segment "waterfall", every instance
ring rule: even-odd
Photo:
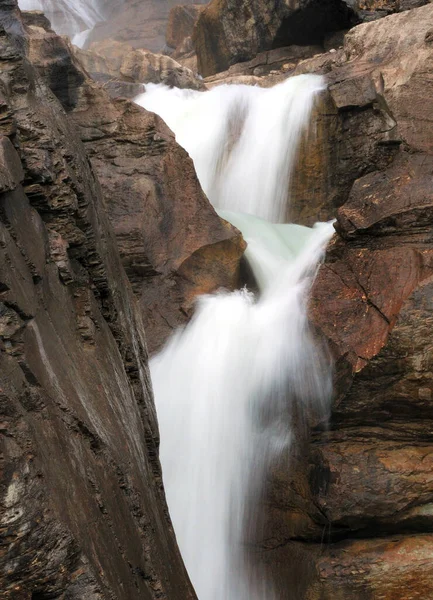
[[[149,85],[136,102],[161,115],[193,158],[201,184],[221,216],[240,228],[248,244],[247,257],[260,289],[258,295],[245,289],[230,293],[221,292],[199,298],[192,321],[173,336],[161,353],[150,361],[161,435],[161,459],[168,504],[183,558],[200,600],[276,600],[280,598],[249,550],[260,537],[261,507],[265,492],[266,475],[272,463],[289,450],[292,437],[291,407],[313,405],[325,412],[331,389],[330,366],[315,345],[306,317],[306,298],[320,259],[334,228],[328,223],[309,228],[284,223],[288,192],[300,139],[308,126],[315,97],[324,85],[318,76],[300,76],[269,89],[238,85],[217,87],[205,93]]]
[[[88,35],[97,23],[104,21],[108,13],[110,3],[106,0],[18,0],[19,7],[23,11],[39,10],[44,12],[47,17],[50,21],[53,28],[58,34],[67,35],[71,38],[73,43],[79,47],[83,47]]]

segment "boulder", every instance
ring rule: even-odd
[[[187,88],[200,90],[204,88],[203,82],[188,68],[180,64],[175,60],[167,55],[157,54],[141,49],[134,49],[127,44],[110,41],[105,41],[92,44],[89,50],[81,50],[77,48],[73,50],[81,63],[95,81],[105,84],[114,81],[133,84],[136,90],[135,95],[140,92],[139,87],[147,83],[163,83],[171,87]]]

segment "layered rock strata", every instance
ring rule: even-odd
[[[291,460],[291,477],[287,478],[287,464],[276,465],[268,498],[268,525],[264,556],[282,591],[294,588],[295,598],[314,600],[430,598],[433,593],[431,560],[433,483],[430,463],[433,455],[432,420],[433,382],[431,368],[433,349],[431,338],[433,283],[433,125],[426,98],[432,98],[433,48],[432,43],[433,5],[429,5],[359,26],[347,33],[341,55],[328,64],[329,94],[336,124],[331,173],[338,174],[331,195],[336,212],[336,231],[312,291],[310,314],[315,327],[327,339],[335,362],[336,393],[329,423],[315,426],[310,445],[300,429],[298,450]],[[317,58],[298,64],[298,72],[321,70]]]
[[[239,231],[218,217],[201,189],[191,159],[175,141],[174,136],[160,118],[125,99],[111,100],[105,90],[87,77],[67,42],[52,32],[36,27],[29,27],[29,51],[32,61],[63,104],[83,141],[102,188],[107,212],[116,234],[122,261],[141,305],[151,353],[159,349],[172,331],[190,318],[197,295],[214,291],[221,287],[232,290],[238,283],[239,265],[245,246]],[[51,74],[53,68],[70,75],[55,80],[55,87]],[[59,64],[60,57],[68,57]]]
[[[0,596],[5,599],[68,598],[80,600],[119,598],[173,599],[195,598],[178,551],[163,494],[158,456],[158,431],[147,364],[147,352],[143,323],[118,254],[116,242],[104,210],[101,189],[73,122],[68,119],[58,100],[24,56],[28,42],[14,1],[3,2],[0,14],[0,364],[0,391],[2,460],[0,514]]]

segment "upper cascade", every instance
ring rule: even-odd
[[[250,214],[275,223],[287,222],[290,183],[302,135],[308,131],[311,113],[317,94],[325,88],[323,77],[313,75],[302,75],[287,80],[271,88],[264,88],[241,85],[219,85],[206,93],[167,87],[160,84],[147,84],[145,93],[136,98],[136,102],[145,108],[159,114],[176,134],[177,141],[185,148],[193,159],[200,182],[210,201],[216,208]]]

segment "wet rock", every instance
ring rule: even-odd
[[[307,46],[299,46],[293,45],[287,47],[279,48],[260,53],[251,60],[234,64],[224,71],[208,77],[204,81],[208,87],[218,83],[229,83],[241,76],[253,76],[259,78],[263,78],[268,75],[274,74],[277,70],[280,76],[286,76],[294,70],[301,60],[323,53],[323,49],[319,45]],[[264,85],[274,85],[277,81],[276,76],[267,78],[271,82]]]
[[[343,48],[333,53],[327,53],[300,61],[290,74],[315,73],[323,74],[328,82],[329,96],[324,95],[321,102],[317,107],[316,136],[308,140],[308,152],[301,151],[300,164],[305,164],[307,168],[297,170],[291,192],[291,217],[297,222],[311,224],[319,218],[332,218],[336,213],[336,209],[347,201],[354,182],[369,173],[386,170],[404,148],[412,152],[431,153],[431,118],[425,102],[425,95],[431,94],[432,48],[426,41],[433,15],[431,4],[423,7],[391,16],[355,27],[346,34]],[[309,177],[312,177],[314,193],[309,195]],[[413,52],[413,60],[407,58]]]
[[[158,432],[147,363],[147,351],[143,324],[117,251],[116,242],[104,210],[102,193],[74,124],[23,54],[28,45],[15,3],[9,2],[0,13],[1,98],[0,151],[0,427],[2,434],[0,589],[2,599],[59,598],[99,600],[111,598],[195,598],[178,552],[163,493],[158,455]]]
[[[329,107],[335,106],[331,118],[335,126],[332,144],[335,162],[331,161],[330,173],[340,173],[334,207],[336,232],[311,292],[310,317],[318,332],[326,338],[335,363],[335,396],[328,424],[312,420],[312,439],[308,445],[309,434],[300,426],[298,451],[290,461],[291,477],[283,475],[288,464],[276,465],[268,498],[269,537],[263,541],[266,564],[289,564],[294,554],[302,557],[303,569],[308,571],[308,583],[295,599],[427,598],[431,595],[432,568],[428,556],[433,531],[432,507],[433,484],[430,476],[430,463],[433,450],[432,396],[433,380],[430,365],[433,356],[431,333],[433,292],[433,127],[424,97],[431,95],[432,54],[425,40],[433,17],[432,4],[356,27],[346,35],[342,56],[332,64],[327,76],[330,96],[326,99]],[[298,64],[297,73],[317,59],[308,59]],[[408,52],[414,52],[414,61],[405,60]],[[294,571],[285,575],[287,581],[295,577]],[[320,109],[323,117],[332,111]],[[274,576],[281,581],[284,579],[280,572]],[[332,192],[324,192],[323,197],[332,197]]]

